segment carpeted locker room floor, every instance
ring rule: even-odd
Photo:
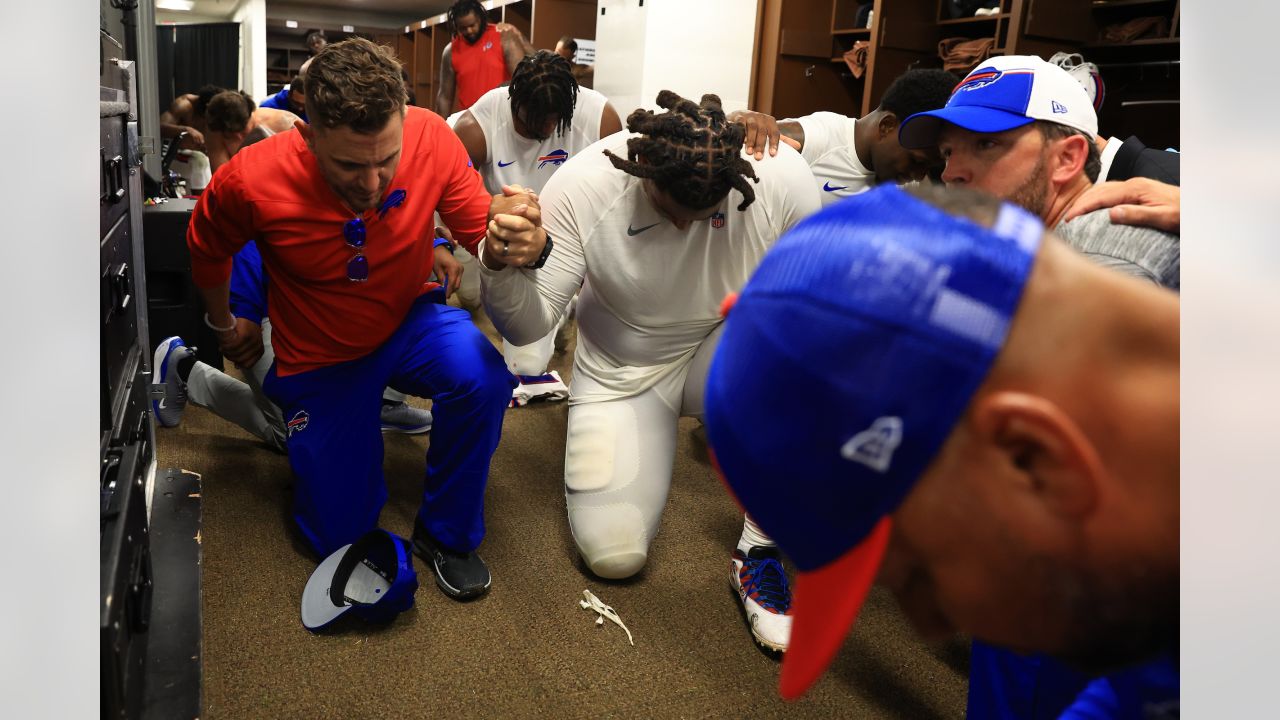
[[[415,559],[420,585],[415,608],[381,630],[350,622],[340,632],[313,636],[299,622],[299,598],[315,562],[295,545],[287,517],[291,479],[287,460],[239,429],[201,408],[189,407],[179,429],[158,428],[158,467],[180,467],[203,474],[203,581],[204,719],[432,717],[525,718],[963,718],[969,649],[962,640],[931,648],[916,638],[886,593],[874,591],[855,630],[828,674],[800,701],[786,704],[775,692],[779,663],[752,643],[729,580],[729,554],[741,530],[741,515],[711,470],[694,420],[682,419],[672,487],[662,527],[643,575],[625,582],[602,581],[588,575],[577,558],[566,522],[562,484],[566,405],[557,403],[510,410],[492,467],[486,506],[488,536],[480,550],[495,576],[490,593],[474,602],[458,603],[441,594],[423,561]],[[386,436],[385,467],[391,497],[380,519],[383,527],[407,537],[418,505],[424,453],[430,437]],[[584,588],[615,608],[636,639],[632,648],[623,631],[577,605]],[[566,353],[556,353],[551,367],[571,379],[573,332]],[[498,336],[482,312],[475,320],[497,343]]]

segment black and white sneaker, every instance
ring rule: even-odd
[[[448,595],[459,600],[471,599],[480,596],[488,590],[491,584],[491,575],[487,566],[475,551],[460,553],[445,547],[436,542],[416,519],[412,538],[414,550],[432,569],[438,586]]]

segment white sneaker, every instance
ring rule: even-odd
[[[390,403],[384,402],[381,409],[381,428],[383,432],[392,432],[412,435],[426,433],[432,429],[433,417],[430,411],[413,407],[402,401],[397,403]]]
[[[753,547],[747,555],[735,549],[731,565],[731,584],[738,595],[752,634],[757,643],[772,651],[785,652],[788,646],[792,619],[790,608],[791,596],[785,573],[781,564],[779,551],[773,547]]]

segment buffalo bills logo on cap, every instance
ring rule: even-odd
[[[309,423],[309,414],[304,410],[300,410],[287,422],[287,436],[290,437],[296,432],[300,432],[306,429]]]
[[[564,149],[558,149],[546,155],[540,156],[538,160],[539,162],[538,168],[540,169],[549,164],[560,166],[568,159],[569,155]]]
[[[996,82],[1002,77],[1004,73],[998,70],[989,68],[979,70],[972,73],[953,90],[953,94],[963,91],[970,91],[980,89],[988,86]]]
[[[719,229],[724,227],[726,221],[724,213],[718,212],[711,216],[711,224],[712,228]]]

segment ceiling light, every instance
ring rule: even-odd
[[[193,10],[194,6],[194,0],[156,0],[155,7],[158,9],[185,12],[189,12]]]

